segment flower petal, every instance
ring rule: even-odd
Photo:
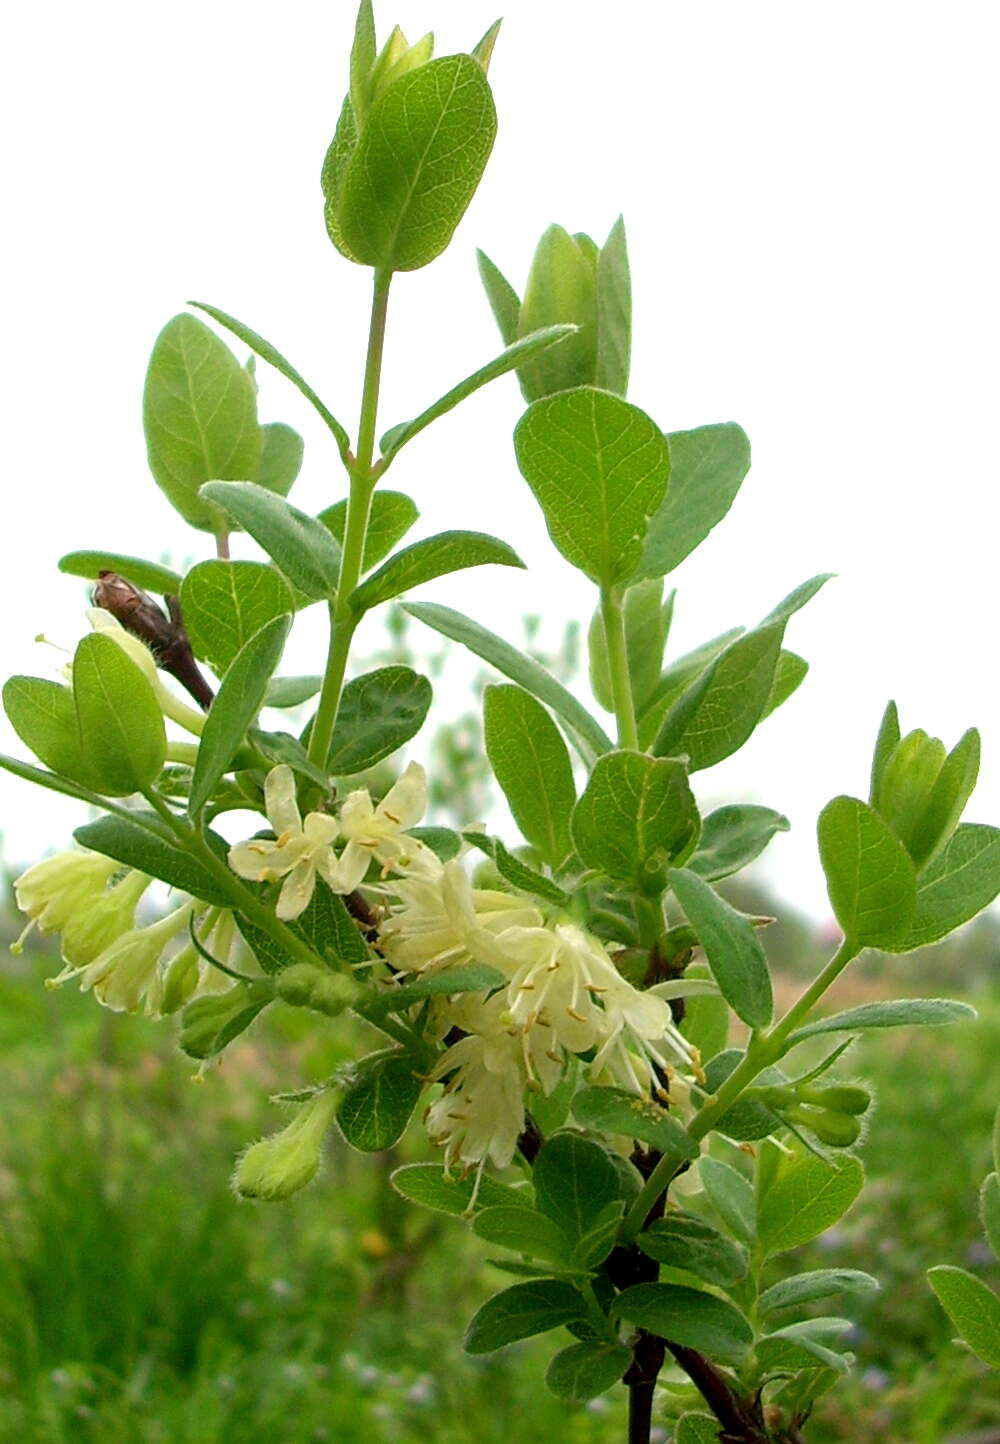
[[[383,799],[376,810],[376,817],[387,820],[404,830],[416,824],[423,816],[427,803],[427,790],[425,770],[419,763],[411,762]]]
[[[312,859],[305,857],[298,862],[285,879],[277,902],[276,911],[277,918],[287,921],[297,918],[306,908],[311,900],[315,885],[316,870]]]
[[[267,816],[279,839],[287,833],[299,834],[302,830],[302,822],[296,799],[294,774],[288,764],[279,764],[269,772],[265,782],[265,802]]]

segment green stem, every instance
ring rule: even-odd
[[[638,735],[631,681],[628,664],[623,605],[620,593],[615,588],[601,588],[601,606],[614,708],[618,726],[618,741],[620,747],[638,750]]]
[[[232,900],[232,906],[265,931],[284,949],[298,961],[325,968],[330,965],[294,933],[250,892],[241,883],[210,847],[200,833],[175,815],[156,791],[151,788],[142,794],[166,824],[185,850],[195,857]]]
[[[359,619],[352,604],[352,597],[361,575],[373,493],[377,478],[373,461],[389,288],[392,272],[376,269],[358,436],[357,456],[350,466],[350,487],[343,547],[335,602],[329,603],[330,641],[323,684],[310,738],[309,757],[316,766],[325,766],[337,717],[351,641]]]
[[[768,1033],[753,1033],[744,1058],[711,1099],[707,1101],[688,1126],[687,1132],[690,1139],[697,1142],[706,1135],[761,1072],[780,1058],[787,1038],[807,1016],[859,950],[855,943],[846,937],[833,957],[806,991]],[[620,1236],[621,1241],[630,1242],[641,1229],[653,1206],[682,1166],[677,1159],[668,1155],[659,1161],[624,1219]]]

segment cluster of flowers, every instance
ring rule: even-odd
[[[569,918],[546,919],[534,903],[507,891],[473,886],[461,857],[445,862],[408,830],[421,820],[426,803],[426,780],[422,767],[412,763],[376,807],[365,789],[352,792],[336,816],[318,811],[301,818],[291,768],[279,764],[265,779],[265,807],[274,837],[255,837],[231,847],[229,865],[242,879],[281,883],[275,914],[286,922],[303,914],[320,877],[336,893],[349,894],[365,881],[373,860],[382,871],[373,888],[385,899],[378,946],[395,977],[437,974],[478,962],[499,971],[505,983],[490,992],[435,996],[429,1025],[432,1035],[447,1043],[430,1076],[444,1086],[425,1114],[427,1132],[444,1150],[446,1164],[507,1166],[525,1125],[525,1094],[555,1089],[571,1056],[586,1057],[592,1079],[646,1094],[667,1056],[689,1061],[691,1055],[662,998],[635,988],[621,975],[602,942]],[[60,932],[65,968],[51,984],[75,978],[110,1009],[166,1014],[197,997],[231,987],[232,978],[212,967],[190,939],[175,950],[175,940],[192,928],[204,950],[227,965],[239,943],[231,912],[188,898],[157,922],[136,928],[135,908],[152,879],[94,853],[77,851],[49,859],[28,870],[14,883],[18,903],[43,932]]]

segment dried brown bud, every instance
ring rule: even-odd
[[[111,613],[125,630],[148,646],[160,668],[173,675],[205,711],[210,707],[214,692],[198,667],[184,628],[179,601],[176,596],[167,596],[166,601],[169,615],[165,615],[156,601],[125,578],[111,571],[100,571],[93,595],[94,604]]]

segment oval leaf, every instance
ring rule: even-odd
[[[396,553],[354,592],[351,599],[355,612],[361,614],[416,586],[440,576],[479,565],[492,564],[523,567],[524,563],[506,543],[484,534],[466,531],[450,531],[422,540]]]
[[[638,558],[648,520],[662,499],[670,472],[669,454],[662,434],[648,415],[611,393],[585,387],[548,396],[532,404],[519,422],[514,437],[518,466],[541,506],[552,541],[566,559],[602,587],[609,588],[628,577]]]
[[[789,830],[790,824],[787,818],[772,809],[754,804],[733,804],[719,808],[704,819],[697,849],[686,864],[688,869],[707,881],[716,881],[740,871],[759,856],[775,834]]]
[[[663,1154],[689,1161],[698,1157],[698,1145],[691,1140],[682,1124],[668,1112],[650,1099],[639,1097],[616,1088],[588,1087],[577,1093],[573,1100],[573,1112],[579,1123],[598,1132],[618,1134],[644,1142]]]
[[[663,892],[670,864],[693,848],[700,829],[700,817],[688,782],[686,766],[676,759],[657,759],[638,752],[618,749],[599,758],[572,816],[572,837],[577,852],[585,865],[599,869],[615,880],[628,883],[647,893]]]
[[[432,699],[431,683],[424,677],[405,666],[389,666],[355,678],[344,687],[327,762],[330,775],[347,776],[363,771],[394,752],[420,730]]]
[[[569,1241],[555,1222],[542,1213],[527,1207],[496,1206],[481,1210],[475,1218],[472,1230],[485,1241],[534,1258],[546,1259],[551,1263],[564,1264],[568,1262],[570,1251]]]
[[[586,1310],[583,1298],[571,1284],[557,1279],[543,1279],[515,1285],[490,1299],[476,1312],[467,1329],[464,1346],[469,1354],[482,1354],[491,1352],[517,1340],[547,1331],[569,1322],[585,1317]]]
[[[649,524],[635,577],[655,577],[667,575],[696,548],[728,511],[750,467],[750,443],[743,429],[735,423],[722,423],[669,434],[666,439],[670,454],[671,482],[666,497]]]
[[[557,1133],[544,1144],[536,1159],[532,1176],[538,1208],[558,1225],[573,1242],[583,1238],[591,1226],[594,1215],[618,1198],[618,1174],[604,1148],[576,1133]]]
[[[419,510],[410,497],[402,493],[379,488],[372,498],[368,529],[366,535],[362,571],[367,572],[385,558],[419,518]],[[347,516],[347,500],[342,500],[320,512],[317,518],[331,533],[339,545],[343,546]]]
[[[995,1368],[1000,1368],[1000,1299],[981,1281],[962,1269],[948,1266],[938,1266],[928,1271],[928,1279],[935,1294],[962,1338],[983,1361]]]
[[[833,911],[848,941],[859,946],[884,947],[902,939],[909,931],[916,904],[916,879],[911,859],[876,811],[858,799],[840,795],[824,808],[818,820],[819,849]]]
[[[281,574],[271,566],[249,561],[209,560],[196,565],[185,577],[179,594],[185,627],[196,655],[209,663],[220,677],[247,641],[268,622],[293,610],[292,595]]]
[[[756,1206],[753,1188],[743,1175],[729,1165],[704,1155],[699,1162],[699,1173],[708,1199],[731,1232],[742,1241],[749,1244],[756,1239]]]
[[[341,550],[327,528],[286,501],[252,482],[227,482],[213,481],[202,487],[202,494],[247,531],[270,557],[289,581],[312,600],[326,599],[334,595],[339,577]]]
[[[604,1393],[622,1378],[631,1363],[631,1351],[623,1345],[615,1345],[599,1340],[587,1340],[570,1345],[555,1355],[546,1372],[545,1381],[549,1390],[559,1398],[570,1403],[583,1403]]]
[[[904,939],[888,947],[890,951],[907,951],[939,940],[975,916],[1000,893],[1000,829],[982,824],[962,824],[918,877],[915,908],[911,926]]]
[[[903,999],[865,1004],[816,1020],[795,1031],[788,1040],[790,1046],[805,1038],[823,1033],[909,1026],[941,1026],[974,1018],[976,1010],[966,1003],[943,999]]]
[[[671,1342],[728,1360],[742,1358],[752,1343],[753,1333],[745,1317],[734,1305],[714,1295],[681,1285],[646,1283],[626,1288],[615,1301],[615,1307],[621,1317]]]
[[[279,664],[291,622],[289,616],[281,616],[268,623],[245,644],[225,673],[206,720],[198,749],[198,756],[191,782],[189,812],[193,817],[199,813],[211,797],[218,782],[232,763],[233,757],[263,703],[269,680]]]
[[[563,863],[570,849],[570,817],[576,796],[571,764],[566,744],[546,709],[522,688],[508,685],[487,686],[483,706],[485,747],[490,763],[523,836],[553,868]]]
[[[429,603],[408,603],[401,606],[403,610],[450,639],[460,643],[548,706],[566,722],[579,743],[585,761],[612,749],[612,743],[598,723],[565,688],[540,664],[471,619],[445,606]]]
[[[338,1105],[336,1117],[343,1136],[352,1147],[364,1152],[378,1152],[392,1147],[402,1135],[417,1104],[424,1085],[414,1072],[413,1060],[401,1053],[377,1055],[360,1063],[351,1082],[347,1086]]]
[[[67,574],[96,580],[102,571],[113,571],[133,583],[135,587],[165,595],[178,595],[182,580],[180,574],[162,565],[123,554],[95,551],[76,551],[63,556],[58,563],[59,570]]]
[[[216,906],[227,907],[232,906],[232,897],[190,853],[178,847],[173,840],[161,834],[162,824],[156,814],[137,811],[128,819],[115,815],[106,815],[75,830],[74,838],[80,845],[154,877],[174,888]],[[224,860],[228,844],[209,831],[207,840]]]
[[[256,476],[261,450],[261,438],[256,416],[256,394],[253,380],[225,345],[201,320],[182,313],[168,322],[156,339],[147,371],[143,402],[143,421],[151,473],[173,506],[190,524],[205,530],[214,530],[216,513],[199,494],[200,486],[211,480],[248,481]]]
[[[110,637],[93,633],[81,639],[73,660],[73,692],[80,749],[98,791],[111,796],[126,796],[146,788],[156,780],[165,761],[166,743],[163,715],[148,678],[139,667]]]
[[[821,1269],[797,1275],[780,1281],[765,1291],[760,1297],[758,1303],[759,1311],[764,1314],[791,1307],[796,1307],[841,1293],[859,1293],[876,1290],[880,1287],[878,1280],[864,1272],[852,1269]]]
[[[766,959],[756,931],[747,917],[733,908],[694,872],[684,869],[675,869],[670,876],[671,887],[698,936],[721,992],[738,1016],[753,1028],[767,1027],[773,1018],[773,996]]]
[[[763,1199],[758,1216],[758,1238],[765,1253],[776,1254],[798,1246],[814,1238],[838,1221],[852,1205],[862,1187],[865,1173],[858,1159],[850,1155],[827,1161],[813,1155],[799,1157],[783,1168]]]
[[[428,1164],[404,1165],[392,1174],[391,1181],[396,1191],[409,1200],[431,1210],[457,1216],[465,1216],[477,1210],[495,1206],[524,1206],[525,1194],[486,1175],[478,1178],[473,1174],[463,1177],[448,1174],[442,1165]]]
[[[710,1284],[727,1287],[745,1277],[748,1269],[748,1258],[746,1252],[704,1221],[691,1215],[671,1211],[666,1217],[656,1221],[636,1238],[637,1245],[648,1256],[669,1267],[687,1270]]]

